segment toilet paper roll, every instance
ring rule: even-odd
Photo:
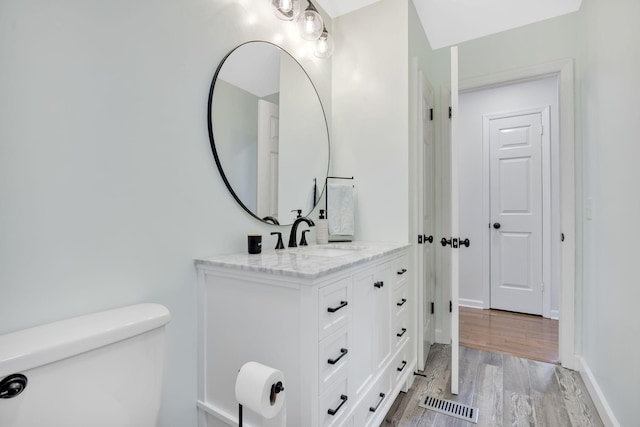
[[[284,381],[284,377],[281,371],[261,364],[256,362],[248,362],[241,367],[237,377],[235,391],[237,401],[241,404],[265,418],[273,418],[280,412],[285,400]]]

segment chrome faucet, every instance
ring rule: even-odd
[[[294,222],[292,226],[290,234],[288,247],[297,247],[297,229],[300,223],[302,222],[306,222],[310,227],[315,226],[315,223],[310,219],[306,217],[298,217]]]

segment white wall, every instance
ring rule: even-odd
[[[122,1],[73,0],[45,1],[4,0],[0,6],[0,232],[0,334],[68,317],[144,301],[163,303],[173,313],[168,333],[164,391],[159,425],[168,427],[196,425],[196,316],[194,257],[246,250],[246,232],[274,230],[257,222],[236,205],[218,174],[209,145],[206,118],[207,98],[211,79],[220,60],[235,45],[255,38],[279,42],[295,54],[301,46],[298,37],[289,35],[290,27],[274,18],[268,3],[244,0]],[[315,81],[325,104],[330,106],[330,62],[305,58],[302,63]],[[275,245],[275,238],[266,236],[265,246]]]
[[[638,187],[640,180],[640,146],[637,141],[640,130],[638,95],[640,91],[640,51],[634,47],[640,42],[640,29],[636,23],[640,12],[640,3],[634,0],[588,0],[585,5],[588,13],[588,30],[586,37],[588,49],[584,96],[585,117],[583,121],[585,133],[584,168],[584,197],[593,199],[593,219],[587,219],[585,209],[584,233],[583,318],[582,355],[620,424],[624,426],[637,425],[637,387],[640,382],[640,371],[638,364],[640,325],[637,316],[640,289],[638,278],[638,257],[640,194]]]
[[[383,0],[372,5],[335,19],[333,28],[336,39],[333,74],[333,127],[332,158],[333,174],[343,176],[354,176],[357,193],[356,224],[355,238],[359,240],[404,241],[408,239],[409,222],[408,199],[408,116],[407,1]]]
[[[484,181],[488,173],[488,165],[484,165],[484,158],[488,159],[488,146],[483,144],[483,116],[489,114],[504,113],[546,106],[550,106],[551,128],[545,131],[550,132],[552,147],[559,147],[558,86],[557,77],[553,76],[535,80],[468,92],[460,94],[459,107],[459,166],[463,172],[459,178],[460,202],[460,233],[463,238],[469,238],[472,244],[460,252],[460,304],[478,308],[490,308],[489,291],[490,230],[487,226],[489,219],[489,206],[490,194],[485,194]],[[557,318],[559,307],[559,283],[555,282],[551,290],[551,310]],[[557,252],[551,261],[559,259]],[[557,160],[558,150],[555,150]]]
[[[313,178],[316,178],[316,184],[321,192],[324,184],[329,160],[329,136],[322,108],[318,100],[313,86],[307,77],[291,59],[283,55],[281,65],[281,76],[279,142],[279,175],[278,179],[279,189],[278,197],[279,213],[278,218],[281,224],[292,224],[297,216],[291,210],[302,209],[302,215],[309,215],[314,207],[313,198]]]
[[[214,127],[214,136],[217,156],[221,163],[227,179],[238,197],[249,210],[257,212],[257,171],[258,107],[259,97],[243,89],[221,79],[220,74],[215,87],[215,94],[212,104],[212,112]]]

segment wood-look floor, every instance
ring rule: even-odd
[[[459,324],[459,339],[460,345],[472,348],[494,352],[506,353],[518,357],[551,363],[559,364],[558,345],[558,321],[530,315],[496,310],[485,310],[460,307]]]
[[[436,344],[431,347],[424,376],[415,376],[414,384],[407,393],[400,393],[381,426],[386,427],[472,427],[476,425],[456,418],[419,407],[418,403],[427,394],[477,407],[479,416],[477,426],[499,427],[504,426],[526,426],[549,427],[578,426],[604,426],[578,373],[553,364],[519,358],[506,354],[494,353],[460,346],[460,379],[459,394],[455,396],[450,395],[450,371],[451,349],[449,345]]]

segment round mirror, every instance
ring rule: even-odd
[[[260,220],[284,225],[292,223],[299,209],[303,215],[308,215],[320,199],[327,177],[329,161],[329,137],[325,114],[317,92],[308,75],[301,66],[289,53],[269,42],[253,41],[238,46],[223,59],[214,76],[209,95],[208,119],[211,147],[220,173],[231,194],[245,210]]]

